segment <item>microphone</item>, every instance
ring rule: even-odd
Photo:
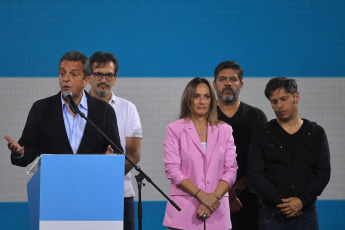
[[[74,114],[76,114],[80,112],[77,105],[76,104],[72,97],[72,92],[68,91],[67,91],[63,93],[64,100],[65,98],[66,100],[67,101],[69,105],[71,110],[72,110]]]

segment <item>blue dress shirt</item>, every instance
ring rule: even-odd
[[[63,117],[66,131],[72,150],[75,155],[77,152],[82,139],[86,124],[86,120],[84,119],[78,114],[73,118],[73,114],[68,110],[68,106],[62,98],[62,96],[61,95],[62,107]],[[86,117],[88,113],[88,110],[87,99],[83,90],[83,95],[81,100],[78,106],[79,110],[85,114]]]

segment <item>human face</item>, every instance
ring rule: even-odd
[[[199,83],[195,89],[194,93],[192,96],[191,100],[192,116],[205,117],[207,114],[210,108],[211,101],[211,97],[209,87],[204,83]]]
[[[243,86],[243,82],[240,81],[238,76],[238,72],[236,70],[229,68],[220,71],[216,79],[213,83],[214,88],[216,92],[217,98],[226,104],[231,104],[237,101],[238,101],[239,95],[241,90]]]
[[[103,98],[111,95],[111,90],[117,79],[117,76],[110,81],[109,82],[103,74],[102,78],[98,81],[92,73],[91,75],[90,83],[91,85],[91,91],[92,95],[95,95],[101,98]],[[107,63],[99,65],[98,63],[94,63],[93,66],[92,72],[95,73],[110,74],[108,73],[115,74],[115,66],[113,62],[107,62]]]
[[[270,96],[270,100],[272,108],[278,120],[282,122],[287,122],[292,120],[297,117],[298,117],[298,108],[299,96],[299,92],[296,92],[293,96],[292,94],[287,92],[284,88],[280,88],[273,91]]]
[[[61,91],[62,94],[67,91],[71,91],[73,99],[78,103],[80,102],[82,95],[83,90],[89,81],[89,77],[88,76],[84,78],[83,67],[83,65],[81,61],[71,61],[65,60],[63,61],[62,61],[59,67],[59,83]]]

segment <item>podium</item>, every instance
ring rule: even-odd
[[[29,207],[30,224],[31,230],[76,230],[80,229],[85,230],[108,230],[123,229],[124,189],[124,171],[125,159],[123,155],[66,155],[59,154],[55,155],[42,155],[38,163],[38,169],[27,184]]]

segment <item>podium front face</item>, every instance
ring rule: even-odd
[[[28,183],[28,192],[31,228],[33,230],[73,230],[78,229],[89,230],[99,229],[106,230],[123,229],[124,187],[124,155],[42,155],[40,167]]]

